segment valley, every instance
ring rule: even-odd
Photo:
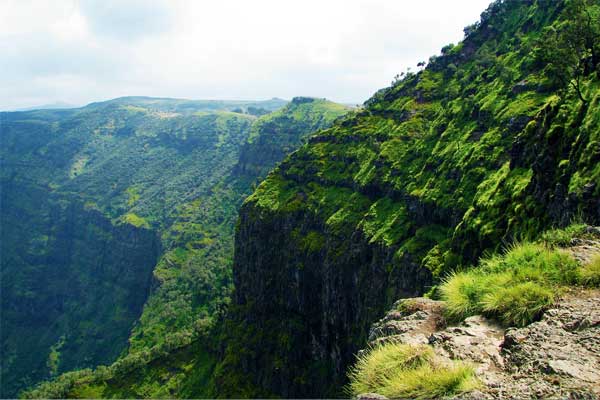
[[[113,363],[118,357],[194,336],[197,329],[205,329],[229,300],[231,289],[231,254],[235,217],[239,206],[252,187],[284,154],[299,146],[306,135],[329,124],[348,108],[320,99],[296,99],[290,103],[279,100],[252,103],[199,101],[143,98],[123,98],[72,110],[2,113],[3,154],[2,201],[2,309],[3,383],[3,396],[15,395],[17,390],[66,371]]]

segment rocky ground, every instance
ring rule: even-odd
[[[564,295],[556,305],[545,312],[541,320],[522,328],[503,328],[494,322],[481,316],[469,317],[457,326],[447,326],[442,315],[443,303],[425,298],[406,299],[399,301],[389,313],[372,327],[369,339],[371,345],[392,340],[415,344],[430,344],[440,357],[462,360],[473,363],[482,385],[481,390],[460,396],[461,399],[528,399],[532,398],[571,399],[595,399],[600,397],[600,290],[572,290]],[[381,398],[376,395],[370,394],[362,398]]]

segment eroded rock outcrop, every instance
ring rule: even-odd
[[[555,305],[544,313],[541,320],[522,328],[503,328],[493,321],[481,316],[471,316],[458,325],[447,326],[443,316],[443,302],[435,301],[424,298],[405,299],[396,303],[392,311],[372,327],[369,338],[370,346],[391,340],[411,344],[428,344],[434,348],[437,356],[451,360],[462,360],[473,364],[482,386],[480,390],[459,396],[463,399],[498,399],[563,398],[596,399],[600,394],[600,290],[571,290]]]

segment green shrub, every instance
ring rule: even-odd
[[[600,253],[592,258],[591,262],[585,264],[579,268],[579,279],[581,284],[588,286],[600,286]]]
[[[443,364],[437,360],[431,347],[424,345],[411,345],[391,342],[378,346],[359,357],[355,365],[349,372],[350,382],[349,390],[352,395],[369,392],[375,392],[391,398],[437,398],[467,391],[477,387],[478,383],[475,377],[473,368],[466,364],[458,362]]]

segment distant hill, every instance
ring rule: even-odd
[[[268,112],[274,111],[284,106],[288,101],[277,98],[273,98],[269,100],[255,101],[215,100],[194,100],[167,98],[159,98],[140,96],[127,96],[106,101],[90,103],[86,108],[104,107],[109,104],[118,105],[126,105],[143,107],[148,110],[186,114],[197,112],[224,111],[238,111],[244,113],[248,113],[248,109],[262,109]]]
[[[57,102],[36,106],[34,106],[19,108],[10,111],[29,111],[33,110],[52,109],[62,109],[77,108],[78,106],[64,102]]]
[[[117,104],[138,106],[157,111],[185,113],[204,111],[228,111],[239,110],[243,112],[248,112],[248,109],[261,109],[268,112],[273,111],[284,106],[289,101],[281,99],[275,98],[267,100],[254,101],[220,100],[194,100],[170,98],[162,98],[143,96],[127,96],[104,101],[90,103],[86,106],[80,106],[74,105],[64,102],[60,102],[20,108],[11,111],[55,110],[57,109],[88,108],[102,107],[108,104]]]

